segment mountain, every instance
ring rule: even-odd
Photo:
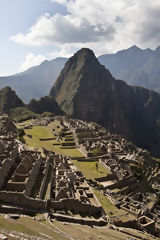
[[[45,97],[40,98],[40,100],[38,100],[32,99],[28,105],[27,106],[28,109],[33,112],[39,114],[41,114],[45,112],[48,112],[52,113],[56,115],[62,115],[63,113],[62,111],[53,97],[49,96],[45,96]]]
[[[160,156],[160,150],[159,146],[160,140],[160,94],[141,87],[134,87],[127,85],[124,81],[113,78],[109,71],[102,65],[99,62],[92,51],[84,48],[79,51],[72,57],[68,60],[56,81],[49,94],[54,97],[62,109],[67,115],[84,120],[96,122],[107,128],[111,132],[123,135],[132,141],[138,146],[147,149],[157,156]]]
[[[122,79],[130,85],[142,86],[146,88],[160,92],[160,47],[153,51],[151,49],[147,49],[143,50],[135,46],[133,46],[128,49],[120,51],[114,54],[108,54],[99,56],[99,60],[101,64],[105,65],[105,67],[111,71],[112,75],[118,79]],[[14,75],[6,77],[0,77],[0,89],[6,86],[10,86],[18,95],[23,101],[27,103],[33,98],[38,99],[48,94],[50,90],[57,78],[60,72],[64,66],[68,58],[57,58],[50,61],[45,61],[38,66],[29,69],[21,73]]]
[[[13,91],[10,87],[6,87],[1,90],[0,91],[0,112],[8,112],[10,109],[18,107],[23,107],[24,105],[24,104],[20,98],[16,95],[15,91]]]
[[[21,73],[14,75],[6,77],[0,77],[0,89],[6,86],[10,86],[13,90],[15,90],[18,95],[24,102],[28,102],[33,98],[39,99],[39,98],[48,94],[54,82],[59,74],[65,63],[67,59],[63,58],[57,58],[51,61],[45,61],[38,66],[34,67],[31,68]]]
[[[17,96],[15,91],[13,91],[10,87],[6,87],[1,90],[0,91],[0,112],[4,112],[9,114],[14,121],[20,121],[28,119],[37,117],[41,114],[48,116],[51,114],[54,115],[62,115],[64,114],[53,97],[49,96],[47,96],[43,97],[38,100],[32,99],[28,105],[24,104],[21,99]]]
[[[142,86],[146,88],[160,92],[160,47],[158,48],[154,51],[148,48],[148,49],[143,50],[141,49],[136,46],[133,46],[125,50],[120,51],[114,54],[108,54],[99,56],[98,60],[99,58],[100,63],[104,65],[111,71],[112,75],[118,79],[122,79],[128,83],[130,85]]]

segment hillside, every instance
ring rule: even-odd
[[[159,46],[156,50],[146,49],[142,50],[136,46],[133,46],[125,50],[120,51],[114,54],[107,54],[99,56],[99,60],[101,64],[102,64],[111,71],[112,75],[118,79],[122,79],[130,85],[133,85],[142,86],[146,88],[160,92],[160,72],[159,68],[160,62],[160,48]]]
[[[147,49],[143,50],[135,46],[133,46],[128,49],[120,51],[114,54],[107,54],[99,56],[98,59],[101,64],[105,65],[106,68],[110,70],[111,74],[118,79],[122,79],[130,85],[142,86],[146,88],[160,92],[160,72],[159,68],[160,60],[160,47],[155,50]],[[66,62],[68,58],[57,58],[50,61],[45,61],[38,66],[29,69],[25,71],[15,75],[4,77],[0,77],[0,89],[7,85],[17,92],[18,96],[25,102],[27,103],[33,98],[38,99],[48,94],[56,79],[60,73]]]
[[[63,58],[58,58],[51,61],[45,61],[38,66],[30,68],[24,72],[14,75],[6,77],[0,77],[0,89],[6,86],[10,86],[13,90],[15,90],[18,95],[24,102],[28,102],[33,98],[39,99],[39,98],[48,94],[53,83],[56,79],[64,65],[67,59]]]
[[[54,99],[54,98],[50,96],[46,96],[44,97],[43,97],[38,100],[32,99],[28,105],[27,106],[28,109],[33,112],[38,114],[42,114],[44,112],[48,112],[52,113],[56,115],[62,115],[63,113],[62,111],[55,100]]]
[[[83,120],[92,121],[99,123],[105,127],[110,131],[124,136],[133,141],[136,145],[147,149],[157,156],[160,156],[159,141],[160,143],[160,95],[154,91],[150,91],[141,87],[132,87],[128,85],[123,81],[114,79],[108,70],[100,64],[92,51],[88,49],[82,49],[68,60],[56,81],[50,93],[56,100],[65,113],[72,116]]]

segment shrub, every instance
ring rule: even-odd
[[[92,150],[93,156],[96,156],[94,157],[102,155],[103,153],[101,149],[100,148],[96,148]]]

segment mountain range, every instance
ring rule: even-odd
[[[154,155],[160,157],[160,150],[159,146],[160,140],[160,96],[157,92],[146,89],[142,87],[130,86],[124,81],[115,79],[110,72],[103,64],[102,66],[94,54],[92,50],[85,48],[83,48],[71,57],[66,63],[59,76],[50,91],[50,96],[41,97],[39,100],[33,99],[26,105],[22,101],[10,87],[6,87],[0,91],[0,111],[7,112],[13,116],[20,117],[21,114],[27,117],[34,116],[48,112],[57,115],[65,113],[67,115],[79,119],[96,122],[108,129],[110,132],[122,135],[138,146],[148,150]],[[27,89],[26,87],[24,93],[29,93],[28,87]]]
[[[110,54],[102,55],[98,58],[101,64],[105,65],[105,67],[109,69],[112,74],[115,78],[124,80],[124,81],[130,85],[137,86],[142,86],[151,90],[155,91],[160,92],[160,47],[159,47],[155,50],[154,51],[148,48],[148,49],[143,50],[137,47],[138,46],[133,46],[128,49],[120,51],[115,54]]]
[[[62,58],[57,58],[51,61],[45,61],[38,66],[33,67],[21,73],[10,76],[4,77],[0,77],[0,89],[4,88],[5,86],[9,86],[14,90],[15,90],[19,97],[26,103],[27,103],[33,98],[38,99],[48,94],[52,86],[59,74],[64,65],[67,60],[68,59]]]
[[[98,57],[99,62],[105,66],[111,73],[116,79],[121,79],[130,85],[137,86],[142,86],[146,88],[160,92],[160,46],[155,51],[148,49],[143,50],[135,46],[129,48],[118,52],[114,54],[108,54],[102,55]],[[57,78],[60,72],[64,66],[68,58],[57,58],[51,61],[45,61],[38,66],[30,68],[24,72],[14,75],[6,77],[0,77],[0,89],[6,86],[10,86],[18,95],[23,101],[27,103],[33,98],[38,99],[48,94],[50,90]]]

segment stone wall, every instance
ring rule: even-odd
[[[105,168],[110,172],[112,171],[110,167],[108,166],[100,159],[99,161],[101,165]]]
[[[109,189],[120,188],[124,187],[128,185],[131,185],[130,187],[132,187],[132,182],[133,183],[135,183],[135,179],[133,175],[131,175],[129,176],[124,179],[120,180],[117,182],[109,186],[106,187]]]
[[[26,178],[24,182],[15,182],[9,181],[6,186],[6,190],[8,191],[19,192],[24,192],[24,191],[28,178]]]
[[[55,140],[57,138],[54,137],[52,138],[39,138],[40,141],[46,141]]]
[[[25,188],[25,195],[28,196],[31,194],[32,188],[33,187],[40,169],[43,159],[41,156],[40,156],[34,164],[30,175]]]
[[[42,212],[40,211],[45,211],[47,207],[47,202],[42,200],[30,198],[26,196],[25,197],[23,193],[12,192],[0,191],[0,201],[13,205],[15,205],[19,207],[23,207],[25,208],[32,209]]]
[[[74,223],[81,224],[81,225],[96,226],[104,226],[106,225],[106,221],[102,220],[103,219],[99,220],[92,219],[79,218],[71,217],[66,215],[56,214],[55,213],[51,215],[51,218],[53,218],[59,221]]]
[[[48,174],[49,166],[51,167],[49,163],[49,159],[47,159],[47,163],[46,164],[43,178],[42,183],[40,189],[39,197],[41,200],[44,194],[45,187],[47,179]]]
[[[11,168],[15,163],[15,160],[18,154],[18,147],[14,147],[16,148],[11,152],[9,154],[9,158],[3,160],[2,163],[1,167],[0,168],[0,188],[1,190],[4,185],[5,181],[5,180],[8,175],[9,172]]]
[[[64,200],[56,201],[50,201],[48,207],[55,210],[69,210],[76,214],[84,214],[90,216],[100,215],[104,215],[104,212],[102,207],[101,206],[97,206],[89,204],[83,203],[77,199],[62,199]]]
[[[95,178],[95,180],[99,182],[110,181],[115,180],[117,177],[115,173],[113,173],[106,176],[107,177]]]

